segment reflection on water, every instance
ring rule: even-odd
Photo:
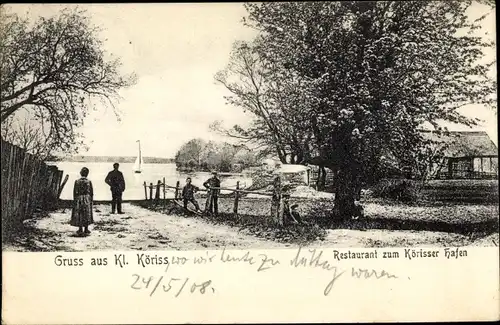
[[[148,164],[142,165],[143,169],[141,173],[134,173],[133,168],[133,163],[122,163],[119,168],[122,172],[124,176],[126,184],[126,189],[123,195],[123,200],[132,199],[145,199],[143,182],[156,184],[158,180],[165,180],[167,185],[175,186],[176,182],[179,181],[184,185],[186,177],[191,177],[194,185],[201,187],[204,181],[211,177],[210,173],[206,172],[182,173],[176,170],[175,164]],[[108,186],[104,181],[108,172],[112,170],[112,163],[91,163],[69,162],[58,162],[54,164],[65,173],[69,175],[68,181],[61,195],[61,199],[72,199],[73,182],[80,177],[79,173],[82,167],[87,167],[90,171],[88,178],[92,181],[94,189],[94,200],[111,200],[111,194]],[[240,187],[247,187],[251,185],[251,179],[240,176],[221,176],[222,187],[227,187],[234,188],[237,181],[240,181]],[[167,197],[174,197],[174,190],[167,190]]]

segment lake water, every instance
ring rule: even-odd
[[[142,173],[134,173],[133,168],[134,163],[121,163],[119,170],[123,173],[126,185],[126,189],[123,195],[123,200],[140,199],[145,199],[143,182],[156,184],[158,180],[165,178],[167,185],[175,186],[176,182],[180,181],[184,186],[186,177],[191,177],[193,184],[201,188],[204,181],[211,177],[211,173],[205,172],[184,173],[176,170],[175,164],[147,164],[143,165]],[[79,173],[82,167],[87,167],[90,171],[88,178],[92,181],[94,190],[94,200],[110,200],[111,198],[109,187],[104,181],[108,172],[112,170],[112,163],[90,163],[68,162],[57,162],[52,164],[57,166],[66,175],[70,176],[61,194],[61,199],[69,200],[73,198],[72,194],[74,181],[80,177]],[[237,181],[240,181],[240,187],[247,187],[251,185],[251,178],[240,176],[219,176],[222,187],[235,188]],[[174,197],[174,189],[167,190],[167,197]],[[231,191],[222,191],[222,193],[228,193]]]

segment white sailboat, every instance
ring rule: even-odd
[[[139,148],[139,153],[134,164],[134,165],[133,169],[135,173],[141,173],[142,171],[143,160],[141,151],[140,140],[137,140]]]

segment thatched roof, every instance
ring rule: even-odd
[[[450,157],[489,156],[498,156],[498,149],[485,131],[450,131],[445,134],[428,131],[422,131],[425,137],[434,141],[442,143],[448,147],[445,150],[445,156]]]

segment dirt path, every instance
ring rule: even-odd
[[[169,249],[186,250],[223,247],[234,248],[262,248],[283,247],[290,246],[256,238],[252,236],[238,233],[235,229],[222,225],[211,225],[201,220],[180,216],[166,215],[129,204],[123,204],[124,215],[109,214],[109,207],[101,205],[95,206],[94,218],[95,224],[90,227],[91,233],[88,237],[75,237],[76,228],[69,225],[70,209],[53,212],[49,217],[30,220],[29,226],[36,230],[36,235],[25,239],[31,242],[24,244],[34,250],[57,250],[78,251],[101,250],[154,250]],[[12,246],[11,250],[20,250]]]
[[[124,204],[125,215],[109,214],[109,206],[99,205],[95,206],[95,224],[90,227],[92,233],[87,237],[79,237],[75,235],[76,228],[69,225],[70,209],[56,211],[45,217],[31,219],[26,221],[27,231],[19,236],[14,243],[4,245],[3,249],[13,251],[80,251],[103,250],[164,250],[169,249],[182,250],[232,248],[240,249],[247,248],[257,249],[262,248],[276,248],[295,247],[295,244],[283,243],[260,238],[234,227],[218,224],[213,224],[198,218],[164,214],[129,204]],[[482,246],[498,246],[498,233],[477,241],[467,236],[452,233],[428,231],[374,229],[359,230],[349,229],[329,229],[325,238],[308,244],[308,246],[334,247],[343,248],[354,247],[358,248],[367,247],[463,246],[473,245]]]

